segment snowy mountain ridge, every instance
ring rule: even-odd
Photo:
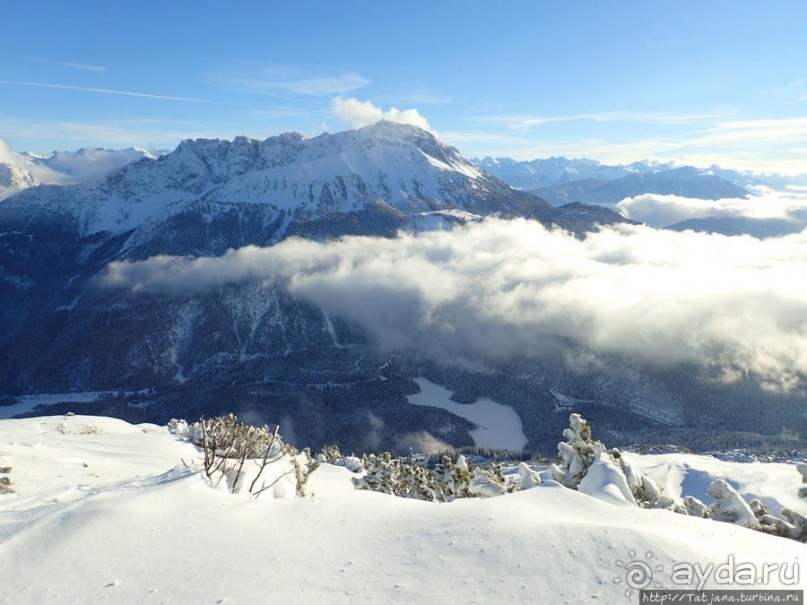
[[[590,158],[576,158],[572,159],[554,156],[549,158],[520,161],[507,157],[495,158],[488,156],[481,159],[472,159],[474,163],[484,170],[516,187],[523,189],[534,189],[587,179],[611,180],[632,174],[643,174],[673,168],[674,163],[661,163],[650,160],[624,165],[608,165]]]
[[[403,413],[388,422],[385,438],[391,441],[410,427],[425,428],[436,422],[456,439],[468,441],[466,420],[438,411],[412,413],[403,394],[417,385],[378,372],[386,357],[359,328],[289,293],[285,285],[241,284],[174,298],[98,286],[109,264],[164,256],[197,257],[226,255],[230,249],[267,248],[291,236],[324,242],[352,235],[392,238],[399,234],[442,230],[495,215],[530,218],[581,234],[597,225],[625,221],[619,214],[602,208],[553,208],[536,196],[512,188],[475,167],[456,150],[440,143],[432,134],[411,126],[381,122],[365,128],[307,139],[291,132],[266,139],[188,140],[158,159],[141,158],[93,184],[66,186],[43,185],[20,192],[0,204],[0,321],[5,327],[0,334],[0,405],[25,394],[123,389],[122,397],[154,387],[147,400],[114,411],[150,419],[189,406],[218,406],[232,396],[234,411],[241,411],[241,402],[256,401],[256,415],[295,415],[293,401],[306,397],[319,418],[299,425],[298,433],[318,439],[364,439],[363,432],[349,426],[366,423],[363,388],[378,389],[369,404]],[[334,408],[319,400],[327,384],[326,394],[352,403]],[[103,398],[86,404],[109,414],[110,399]]]
[[[19,190],[39,185],[40,183],[38,179],[28,171],[14,164],[6,163],[0,163],[0,187],[2,187]]]
[[[420,375],[455,392],[468,404],[487,399],[512,407],[521,418],[530,447],[542,450],[554,436],[559,417],[548,387],[581,401],[593,422],[625,437],[631,431],[660,430],[674,443],[692,438],[690,428],[705,431],[711,427],[681,427],[656,412],[682,410],[677,391],[691,382],[687,367],[645,378],[613,356],[602,369],[579,371],[553,356],[492,362],[490,374],[444,366],[444,351],[403,351],[390,362],[397,345],[382,345],[347,313],[376,298],[359,294],[358,303],[325,311],[324,299],[292,292],[284,278],[267,284],[258,279],[175,296],[99,286],[109,267],[154,258],[226,257],[229,250],[267,249],[293,235],[329,246],[355,234],[386,246],[397,235],[450,229],[455,223],[493,222],[491,215],[532,218],[544,225],[558,225],[582,238],[597,225],[625,221],[609,209],[575,204],[555,209],[535,195],[515,189],[481,170],[425,130],[382,122],[367,128],[308,139],[291,132],[266,139],[188,140],[158,159],[143,158],[90,185],[31,187],[0,204],[0,323],[0,405],[17,405],[20,395],[113,391],[120,395],[84,401],[81,410],[161,423],[178,414],[217,414],[224,406],[255,418],[296,423],[296,434],[311,444],[338,443],[357,449],[380,439],[392,449],[403,435],[437,430],[441,439],[459,447],[473,444],[470,421],[443,408],[413,410],[407,399],[418,387],[412,379]],[[760,427],[751,409],[724,419],[719,412],[736,393],[709,387],[710,421],[730,431]],[[396,330],[402,314],[419,308],[395,283],[379,300],[379,326]],[[777,435],[790,409],[802,403],[791,396],[766,419]],[[461,333],[480,339],[477,322]],[[500,240],[504,250],[512,251],[510,235]],[[437,280],[428,286],[438,292],[444,285]],[[66,400],[51,411],[65,411]],[[375,420],[383,416],[383,431]]]
[[[557,187],[580,181],[610,181],[634,175],[650,175],[679,170],[678,174],[690,176],[718,177],[738,187],[754,189],[761,187],[784,189],[788,184],[802,185],[807,184],[807,174],[786,176],[775,174],[764,174],[743,170],[736,170],[713,165],[705,168],[692,166],[676,161],[663,161],[650,158],[626,164],[606,164],[590,158],[578,158],[554,157],[521,161],[506,157],[492,157],[488,156],[481,159],[475,158],[471,161],[487,172],[503,180],[512,186],[527,190],[534,190],[551,187]]]
[[[644,194],[664,194],[703,199],[744,198],[750,194],[746,187],[763,184],[752,179],[749,175],[727,170],[705,169],[647,160],[626,165],[606,165],[591,159],[569,159],[561,157],[554,157],[549,159],[520,162],[506,158],[486,158],[477,162],[479,166],[513,186],[530,191],[557,206],[576,202],[612,206],[626,198]]]
[[[134,161],[144,158],[154,159],[158,156],[144,149],[135,147],[117,150],[96,148],[83,148],[76,151],[54,151],[47,154],[36,154],[27,152],[17,153],[3,147],[0,157],[0,201],[22,190],[43,185],[67,185],[88,184],[96,182],[111,173]]]
[[[291,215],[306,217],[363,210],[373,205],[383,205],[410,216],[416,213],[454,209],[480,214],[531,206],[541,209],[547,206],[541,200],[515,192],[502,182],[478,169],[455,149],[441,144],[432,134],[414,127],[384,121],[361,129],[307,139],[296,133],[286,133],[261,141],[241,136],[232,141],[203,139],[182,141],[176,150],[157,159],[145,157],[122,168],[99,183],[65,188],[60,194],[59,210],[74,217],[84,235],[102,231],[121,233],[159,216],[162,220],[196,202],[223,206],[225,212],[234,204],[261,204],[273,219],[288,221]],[[54,210],[53,193],[35,189],[12,201],[25,211]]]
[[[155,159],[165,152],[154,152],[138,147],[130,147],[125,149],[82,148],[75,151],[54,151],[47,154],[35,154],[24,152],[20,154],[23,158],[27,158],[33,166],[43,166],[60,175],[67,177],[67,181],[47,183],[51,184],[78,184],[87,183],[98,180],[134,161],[144,158]]]
[[[668,195],[707,200],[717,200],[727,198],[746,198],[751,194],[748,190],[713,174],[691,167],[680,167],[654,172],[634,173],[611,180],[594,178],[572,181],[562,184],[534,189],[532,192],[545,198],[552,203],[558,205],[574,202],[612,206],[627,198],[647,194]]]

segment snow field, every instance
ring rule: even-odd
[[[0,497],[0,603],[251,603],[274,602],[305,603],[636,603],[637,595],[626,596],[624,563],[631,560],[631,552],[665,568],[653,578],[667,586],[671,565],[681,562],[722,564],[732,555],[737,562],[805,564],[805,545],[730,525],[661,511],[611,505],[553,482],[511,495],[438,504],[354,490],[348,469],[324,464],[310,477],[307,499],[252,498],[211,488],[194,463],[201,457],[198,449],[153,425],[133,426],[115,419],[73,416],[0,421],[0,466],[9,466],[17,493]],[[765,588],[805,588],[804,577],[796,587],[773,582]],[[794,477],[792,486],[781,488],[797,490],[801,477]]]

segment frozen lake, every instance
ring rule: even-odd
[[[453,392],[424,378],[414,378],[420,389],[419,393],[407,396],[409,404],[442,408],[477,425],[476,429],[469,431],[476,446],[486,448],[520,450],[526,446],[528,440],[523,431],[523,426],[520,418],[513,408],[488,399],[480,399],[472,404],[464,404],[451,401]]]

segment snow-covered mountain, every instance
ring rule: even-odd
[[[489,156],[480,160],[475,158],[474,163],[487,172],[503,180],[512,186],[522,189],[529,190],[564,184],[571,182],[592,179],[607,181],[634,174],[640,174],[673,168],[671,164],[656,163],[648,161],[635,163],[630,165],[607,165],[595,160],[584,158],[570,159],[563,157],[554,157],[524,161],[519,161],[506,157],[494,158]]]
[[[690,167],[681,167],[658,171],[630,174],[611,180],[606,180],[593,178],[569,182],[564,184],[538,188],[533,191],[556,205],[565,204],[575,201],[591,204],[614,205],[626,198],[646,194],[673,195],[691,198],[713,200],[728,198],[742,198],[750,195],[747,190],[708,172]]]
[[[292,235],[325,240],[351,234],[391,237],[399,231],[432,230],[494,214],[533,218],[581,233],[597,224],[624,221],[608,209],[584,207],[554,208],[534,195],[514,189],[482,171],[428,132],[409,126],[382,122],[362,129],[308,139],[289,133],[260,141],[252,139],[183,141],[173,153],[132,162],[96,183],[67,186],[37,186],[21,192],[0,203],[0,297],[0,395],[22,395],[40,392],[63,393],[121,389],[122,398],[143,398],[139,404],[120,406],[104,396],[84,402],[90,408],[129,417],[155,419],[232,405],[237,412],[254,401],[258,417],[294,418],[300,434],[315,439],[357,444],[367,437],[359,430],[375,407],[404,412],[400,417],[388,419],[382,440],[391,445],[407,427],[425,430],[438,424],[459,443],[471,444],[468,421],[439,410],[412,415],[404,395],[416,385],[396,373],[402,362],[387,363],[356,327],[290,295],[281,284],[250,283],[187,296],[169,297],[98,288],[98,277],[112,261],[136,260],[163,255],[217,256],[248,245],[269,246]],[[366,388],[376,392],[367,402]]]
[[[131,148],[118,150],[86,148],[75,151],[55,151],[48,154],[16,153],[4,147],[0,163],[0,201],[22,190],[41,185],[87,184],[96,182],[111,173],[134,161],[144,158],[155,159],[156,155],[139,148]]]
[[[486,173],[426,132],[410,126],[382,122],[362,129],[308,139],[289,133],[261,141],[252,139],[184,141],[171,154],[134,161],[94,183],[66,186],[44,185],[29,188],[0,203],[0,379],[0,405],[21,405],[25,397],[47,393],[53,413],[72,409],[78,393],[82,411],[162,423],[172,416],[194,417],[232,411],[291,426],[298,437],[313,446],[331,441],[358,450],[374,444],[395,449],[404,435],[429,432],[456,446],[474,446],[472,421],[441,408],[413,408],[406,398],[419,388],[413,378],[424,377],[457,393],[458,401],[489,399],[516,410],[529,448],[551,448],[563,424],[552,388],[575,402],[617,446],[653,427],[654,438],[690,444],[718,426],[733,432],[759,429],[758,414],[728,406],[747,388],[760,396],[753,383],[727,387],[697,382],[696,367],[644,376],[617,359],[572,367],[565,356],[503,360],[482,367],[464,359],[460,350],[455,361],[396,349],[391,356],[347,317],[291,295],[286,282],[251,281],[176,294],[100,287],[109,265],[148,258],[218,256],[250,246],[269,247],[294,235],[324,241],[351,235],[385,237],[439,229],[489,216],[524,217],[563,227],[579,237],[598,225],[624,221],[611,209],[575,204],[557,208]],[[801,400],[795,395],[782,399],[766,417],[766,430],[776,436]],[[403,313],[428,314],[407,291],[382,273],[377,279],[398,294],[393,307]],[[691,382],[703,390],[686,402],[710,401],[710,406],[687,409],[675,392]],[[484,342],[489,337],[475,325],[467,325],[467,338]],[[396,317],[381,307],[379,313],[394,333]],[[436,281],[428,287],[438,292],[453,285]],[[423,338],[444,326],[423,325]],[[520,284],[507,282],[500,287],[518,291]],[[518,309],[490,309],[507,316]]]
[[[40,184],[38,179],[28,171],[15,164],[9,163],[0,163],[0,200],[23,189],[36,186]]]
[[[66,177],[60,182],[55,182],[47,184],[76,184],[91,183],[100,179],[132,162],[144,158],[155,159],[165,152],[153,152],[137,147],[116,150],[99,148],[83,148],[76,151],[55,151],[43,155],[24,152],[19,155],[27,159],[33,167],[44,167],[59,175]]]
[[[5,205],[29,219],[58,210],[65,220],[72,220],[82,235],[100,232],[120,233],[151,223],[162,223],[177,215],[202,212],[209,221],[238,209],[248,208],[261,215],[262,222],[276,226],[275,240],[283,236],[293,222],[316,220],[330,214],[338,215],[381,208],[406,217],[454,209],[480,215],[496,213],[537,217],[548,221],[563,222],[562,215],[534,196],[519,192],[477,168],[454,149],[441,144],[432,134],[414,127],[384,121],[361,129],[307,139],[292,132],[261,141],[241,136],[233,140],[184,140],[175,151],[157,159],[145,158],[130,164],[99,183],[53,190],[33,190]],[[599,212],[598,217],[606,222],[618,219]]]
[[[778,218],[728,217],[715,216],[704,218],[692,218],[664,227],[668,229],[678,231],[691,231],[713,233],[718,233],[731,236],[749,235],[758,239],[774,238],[802,232],[807,226],[807,220],[796,221]]]
[[[559,157],[520,162],[507,158],[488,158],[477,161],[477,165],[513,186],[532,191],[556,206],[576,202],[591,204],[613,205],[626,198],[644,194],[669,194],[702,199],[715,199],[744,197],[750,194],[744,187],[750,183],[745,175],[732,171],[722,171],[720,176],[712,169],[704,170],[692,167],[652,161],[637,162],[627,165],[606,165],[591,159],[570,159]],[[727,176],[735,177],[728,181]]]

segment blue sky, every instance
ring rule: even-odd
[[[88,146],[172,149],[182,138],[249,136],[261,138],[292,130],[311,136],[364,124],[382,115],[426,126],[470,157],[489,155],[527,159],[559,155],[623,162],[649,157],[779,172],[807,172],[807,2],[796,0],[771,3],[736,1],[542,1],[497,3],[466,1],[388,3],[348,1],[296,2],[118,1],[44,0],[17,4],[4,12],[0,50],[0,136],[16,150],[42,152]]]

